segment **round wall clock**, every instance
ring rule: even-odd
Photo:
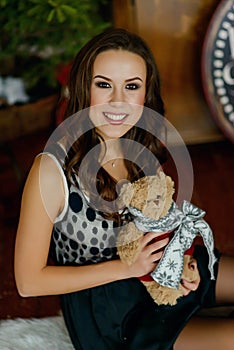
[[[223,0],[216,9],[210,23],[204,40],[202,56],[202,81],[206,99],[212,114],[217,124],[227,138],[234,142],[234,0]]]

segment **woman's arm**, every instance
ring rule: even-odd
[[[68,266],[48,266],[47,263],[52,230],[53,226],[53,221],[63,208],[65,200],[63,184],[61,175],[54,161],[47,156],[37,157],[33,165],[26,182],[22,198],[21,210],[16,239],[15,252],[15,275],[17,287],[21,296],[36,296],[43,295],[62,294],[76,291],[96,286],[118,280],[133,277],[138,277],[153,270],[161,256],[161,252],[155,254],[155,252],[163,247],[168,243],[167,239],[148,245],[149,242],[158,234],[152,233],[146,234],[142,240],[142,251],[134,264],[130,266],[117,260],[85,266],[74,267]]]

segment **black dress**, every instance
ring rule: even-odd
[[[201,278],[201,282],[196,292],[191,292],[188,296],[180,298],[175,306],[171,306],[163,305],[157,306],[148,293],[145,288],[138,279],[131,279],[114,282],[101,286],[61,296],[63,314],[73,343],[76,349],[89,350],[118,350],[122,349],[131,350],[172,350],[174,342],[181,331],[191,317],[202,307],[206,306],[211,306],[215,304],[215,281],[210,279],[210,274],[207,268],[208,262],[208,257],[205,249],[200,246],[196,246],[194,256],[198,262],[198,266]],[[217,262],[215,267],[217,276]]]
[[[180,298],[175,306],[157,305],[152,299],[141,282],[137,278],[127,279],[72,293],[61,295],[61,305],[64,317],[71,339],[76,350],[171,350],[178,335],[190,318],[203,306],[214,305],[215,301],[215,281],[210,279],[210,273],[208,269],[208,256],[205,248],[196,245],[194,255],[197,260],[201,278],[201,282],[196,292],[191,292],[188,296]],[[63,265],[78,266],[86,264],[93,264],[118,258],[115,246],[116,230],[115,223],[104,218],[101,213],[90,207],[88,199],[81,189],[78,178],[74,178],[74,184],[67,183],[61,164],[55,156],[50,154],[58,166],[63,177],[66,196],[66,203],[64,209],[55,222],[51,243],[51,253],[56,265]],[[215,269],[216,277],[218,264],[216,262]]]

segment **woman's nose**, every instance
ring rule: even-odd
[[[110,102],[117,103],[119,103],[124,102],[124,93],[122,89],[120,88],[115,88],[112,93],[111,95]]]

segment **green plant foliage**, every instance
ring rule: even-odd
[[[60,64],[66,64],[70,62],[80,48],[93,36],[110,26],[110,23],[103,19],[101,11],[102,7],[109,1],[106,0],[0,0],[0,26],[1,30],[0,41],[0,58],[1,62],[7,61],[10,57],[14,57],[16,62],[16,66],[22,64],[23,68],[22,75],[30,86],[35,85],[39,79],[45,80],[48,85],[54,85],[56,82],[54,75],[56,67]]]

